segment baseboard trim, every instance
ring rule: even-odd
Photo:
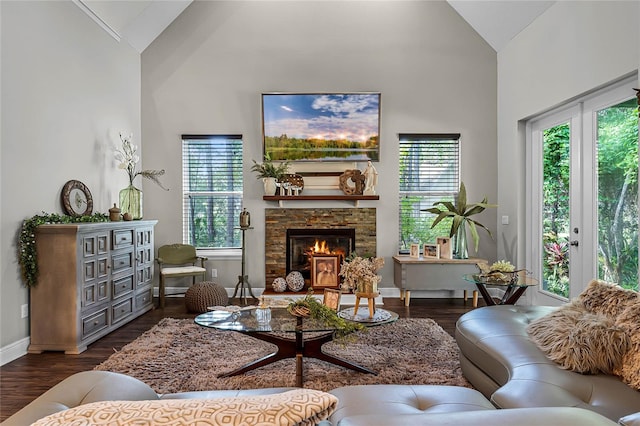
[[[386,297],[392,297],[399,298],[400,293],[398,288],[388,288],[379,288],[380,295],[376,300],[376,304],[380,306],[384,304],[383,299]],[[173,295],[170,297],[184,297],[184,293],[187,288],[183,287],[167,287],[165,291],[167,295]],[[355,295],[343,294],[341,298],[341,304],[346,305],[355,305]],[[307,294],[300,291],[299,295],[293,295],[290,293],[281,296],[270,294],[269,297],[279,298],[294,299],[303,297]],[[257,298],[261,296],[264,291],[264,288],[258,288],[254,289],[252,288],[253,293]],[[232,297],[236,287],[225,288],[228,296]],[[158,297],[158,289],[154,287],[154,297]],[[318,291],[317,295],[321,295],[322,293]],[[248,291],[244,294],[248,295]]]
[[[0,366],[8,363],[15,360],[26,354],[27,354],[27,350],[30,343],[30,339],[31,338],[27,337],[0,348]]]

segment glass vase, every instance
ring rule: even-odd
[[[454,237],[455,238],[454,247],[454,257],[458,259],[467,259],[468,257],[467,239],[466,230],[466,222],[462,221],[459,226]]]
[[[122,214],[130,213],[133,219],[142,219],[143,215],[143,198],[142,191],[134,186],[132,183],[126,188],[122,189],[119,194],[120,209]]]

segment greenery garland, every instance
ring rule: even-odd
[[[307,308],[309,317],[321,321],[328,326],[336,329],[336,338],[343,339],[348,335],[354,332],[367,329],[364,325],[356,322],[346,320],[338,316],[337,312],[317,300],[313,295],[313,289],[310,288],[305,297],[291,302],[288,306],[288,311],[294,315],[299,312],[299,308]]]
[[[21,270],[21,275],[25,286],[32,287],[37,284],[38,272],[36,244],[36,228],[41,225],[48,224],[82,223],[93,222],[106,222],[109,220],[108,215],[101,213],[78,217],[56,214],[50,214],[44,212],[40,215],[36,215],[23,221],[18,240],[18,259]]]

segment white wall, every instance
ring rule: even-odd
[[[21,282],[16,253],[16,238],[22,220],[43,212],[61,214],[60,191],[67,180],[76,179],[86,184],[93,196],[94,212],[106,212],[117,200],[117,192],[128,183],[125,172],[116,169],[113,152],[119,130],[129,130],[140,141],[140,55],[127,45],[118,43],[70,1],[37,1],[23,2],[1,1],[0,5],[2,81],[1,105],[2,113],[1,124],[0,315],[0,345],[3,349],[0,361],[4,363],[11,359],[13,353],[24,351],[28,338],[28,319],[20,318],[20,305],[28,303],[28,291]]]
[[[195,2],[142,54],[142,127],[145,144],[144,161],[147,165],[168,170],[164,181],[171,189],[169,193],[147,186],[145,193],[145,213],[158,220],[155,246],[182,240],[180,134],[243,133],[245,144],[245,205],[252,215],[253,231],[248,231],[247,269],[253,288],[264,288],[264,209],[276,206],[262,201],[262,186],[250,171],[251,159],[260,159],[262,150],[260,96],[262,92],[377,91],[382,93],[381,162],[376,165],[380,178],[377,190],[381,200],[360,205],[378,208],[378,255],[386,258],[382,286],[393,287],[393,255],[397,253],[398,227],[398,169],[397,134],[403,132],[462,132],[462,173],[471,201],[479,201],[486,194],[493,203],[496,199],[496,53],[444,2],[386,1],[378,2],[269,2],[217,2]],[[240,271],[239,261],[212,259],[208,266],[218,268],[220,283],[232,288]],[[486,234],[481,236],[481,256],[495,259],[495,244]],[[345,207],[344,203],[288,203],[291,208]],[[494,208],[478,218],[495,231],[496,213]]]
[[[597,2],[557,2],[507,45],[498,55],[498,160],[499,168],[498,191],[498,216],[507,215],[512,219],[508,226],[499,225],[498,257],[517,261],[518,265],[524,265],[525,243],[525,180],[524,133],[519,122],[628,74],[638,70],[640,36],[638,30],[639,2],[626,2],[601,1]]]

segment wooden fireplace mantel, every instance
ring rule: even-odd
[[[353,201],[355,206],[358,207],[360,200],[379,200],[379,195],[303,195],[285,195],[287,196],[276,195],[272,196],[264,195],[262,200],[269,201],[277,201],[280,207],[283,207],[285,201]]]

